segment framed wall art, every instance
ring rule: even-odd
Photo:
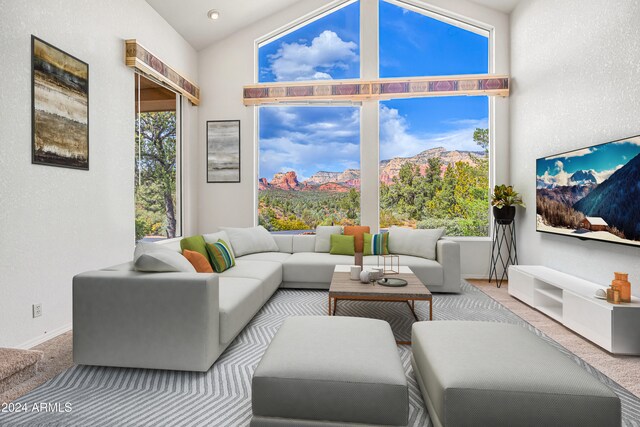
[[[207,121],[207,183],[240,183],[240,120],[225,120],[223,121]]]
[[[32,163],[46,165],[89,170],[89,68],[88,64],[32,35],[31,39],[32,55]]]

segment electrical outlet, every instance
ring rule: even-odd
[[[33,312],[33,318],[40,317],[42,314],[42,304],[40,303],[36,304],[33,304],[32,308]]]

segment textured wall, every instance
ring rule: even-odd
[[[210,120],[241,119],[241,183],[227,184],[208,184],[205,179],[205,161],[199,162],[198,217],[198,232],[214,231],[221,226],[253,226],[257,220],[256,208],[257,161],[256,108],[242,106],[242,86],[255,82],[255,41],[325,6],[327,2],[316,0],[307,0],[262,20],[199,52],[199,74],[201,78],[201,89],[205,95],[199,111],[199,150],[205,151],[205,121]],[[432,0],[427,2],[432,8],[445,10],[449,13],[490,25],[495,28],[494,48],[496,55],[492,62],[496,73],[509,73],[509,19],[507,15],[464,0]],[[508,99],[497,98],[495,102],[495,121],[491,124],[496,146],[494,151],[495,179],[500,182],[506,181],[509,175],[508,155],[509,113]],[[471,277],[482,277],[488,275],[491,242],[486,239],[462,239],[463,275]],[[370,106],[362,108],[361,125],[361,167],[364,174],[378,170],[378,157],[377,130],[371,130],[371,123],[375,121]],[[365,221],[377,220],[377,186],[363,185],[362,206],[368,211],[362,215]],[[370,77],[378,75],[376,61],[364,55],[362,75]],[[371,34],[365,31],[361,38],[361,43],[366,43]],[[416,0],[412,3],[420,4],[421,0]]]
[[[640,86],[637,81],[640,74],[640,5],[639,1],[573,0],[532,0],[519,5],[511,16],[511,71],[513,79],[511,102],[511,147],[512,181],[525,196],[528,208],[519,215],[518,239],[521,264],[541,264],[604,284],[610,283],[614,271],[630,272],[635,295],[640,295],[640,249],[601,242],[584,242],[576,239],[535,232],[535,160],[541,157],[633,135],[640,134]]]
[[[0,53],[0,123],[0,225],[0,347],[21,345],[68,328],[71,322],[71,278],[78,273],[131,259],[133,248],[134,225],[133,184],[134,150],[134,73],[124,65],[124,38],[136,38],[153,52],[197,82],[196,53],[144,0],[118,0],[106,2],[75,0],[34,0],[26,2],[15,0],[0,0]],[[31,124],[30,39],[31,33],[89,63],[90,81],[90,171],[82,171],[31,164]],[[187,107],[185,112],[186,138],[193,136],[196,115],[193,107]],[[32,319],[31,308],[32,303],[43,303],[43,317]]]

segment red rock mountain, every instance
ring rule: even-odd
[[[259,190],[265,190],[271,188],[286,190],[345,192],[352,188],[360,188],[360,169],[348,169],[342,172],[319,171],[300,184],[294,171],[276,173],[269,183],[266,178],[259,178]],[[484,157],[484,153],[468,151],[448,151],[441,147],[426,150],[412,157],[405,158],[401,157],[380,161],[380,180],[388,185],[393,183],[393,178],[398,176],[401,167],[407,163],[419,165],[421,174],[425,174],[429,158],[439,157],[442,163],[441,173],[443,173],[449,165],[458,162],[462,162],[474,165],[478,157]]]
[[[285,190],[294,190],[299,189],[300,185],[295,171],[291,171],[284,173],[276,173],[269,185],[273,188],[277,188]]]

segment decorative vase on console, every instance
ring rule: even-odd
[[[620,272],[614,272],[615,279],[611,282],[611,288],[619,291],[620,297],[620,302],[631,302],[631,285],[628,279],[628,274]]]
[[[516,210],[516,206],[526,207],[521,196],[514,190],[512,186],[500,185],[495,185],[491,203],[493,207],[493,213],[494,217],[499,224],[511,224],[515,218]]]

